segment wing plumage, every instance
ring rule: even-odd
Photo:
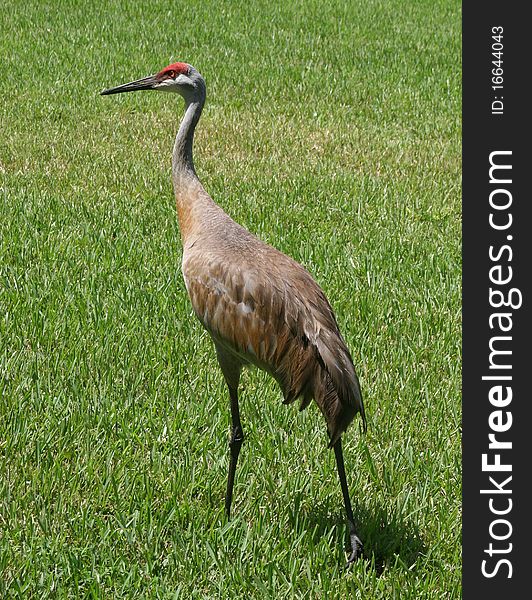
[[[240,245],[231,248],[231,259],[227,255],[227,246],[221,249],[194,247],[184,254],[183,273],[195,313],[218,345],[243,363],[251,363],[267,371],[279,382],[286,404],[301,396],[301,410],[314,398],[327,421],[331,446],[335,443],[357,412],[361,413],[365,427],[364,408],[359,384],[349,351],[341,335],[332,309],[324,293],[310,275],[300,264],[273,248],[264,244],[252,236],[253,245],[247,244],[243,252]]]

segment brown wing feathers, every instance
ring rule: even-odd
[[[311,277],[299,264],[274,250],[274,257],[261,252],[263,271],[244,260],[237,264],[198,250],[184,263],[184,273],[194,309],[203,324],[221,345],[241,358],[243,363],[250,362],[270,372],[280,384],[286,404],[302,397],[300,409],[305,409],[313,397],[327,420],[331,444],[335,443],[357,412],[361,412],[365,426],[364,410],[358,382],[349,352],[339,332],[333,312],[324,294]],[[291,270],[289,282],[282,277],[283,267]]]

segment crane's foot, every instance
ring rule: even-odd
[[[358,559],[363,555],[363,545],[361,541],[355,533],[351,533],[350,535],[351,549],[351,553],[345,567],[347,569]]]

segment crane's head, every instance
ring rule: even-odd
[[[157,73],[153,75],[108,89],[102,90],[101,95],[106,95],[143,90],[152,90],[178,93],[184,97],[186,101],[192,101],[196,98],[205,96],[205,86],[203,78],[195,68],[186,63],[181,62],[177,62],[169,65]]]

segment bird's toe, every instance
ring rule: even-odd
[[[351,553],[345,566],[347,570],[353,563],[363,555],[363,545],[360,539],[355,534],[351,534]]]

